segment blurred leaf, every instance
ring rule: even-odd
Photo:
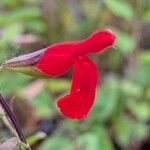
[[[131,69],[128,71],[128,77],[133,81],[137,83],[142,85],[143,86],[149,86],[150,84],[150,69],[149,65],[141,64],[137,64],[139,65],[135,67],[137,68]]]
[[[130,110],[137,118],[138,119],[144,122],[144,121],[148,121],[148,120],[150,116],[150,104],[147,102],[141,101],[132,100],[128,101],[127,105]]]
[[[67,150],[67,147],[69,147],[71,143],[69,139],[63,136],[55,135],[51,137],[50,137],[42,143],[40,147],[39,146],[38,150]]]
[[[122,147],[124,147],[130,144],[131,144],[131,143],[134,139],[138,139],[146,137],[148,134],[148,126],[147,128],[146,124],[143,124],[139,122],[132,120],[129,116],[129,118],[126,116],[122,114],[119,115],[119,116],[115,118],[113,124],[114,124],[114,128],[115,134],[116,139],[121,146],[122,144]]]
[[[1,39],[0,40],[0,44],[5,46],[6,45],[14,40],[15,37],[22,32],[22,26],[19,24],[12,24],[7,26],[6,26],[3,34]]]
[[[39,33],[44,33],[46,29],[46,25],[45,24],[42,20],[37,19],[33,19],[35,20],[32,20],[28,22],[26,22],[26,27],[30,30],[35,31]]]
[[[19,88],[21,91],[21,87],[22,88],[26,85],[30,78],[26,76],[21,75],[13,73],[11,74],[12,73],[8,73],[4,72],[6,73],[0,74],[0,89],[4,92],[8,93],[11,92],[15,92],[15,91],[19,92]]]
[[[101,2],[97,1],[88,1],[88,5],[86,1],[84,1],[82,2],[83,6],[83,11],[87,14],[89,14],[86,16],[90,19],[96,18],[99,13],[100,9],[102,6],[101,4],[100,6]]]
[[[29,145],[33,145],[34,144],[40,140],[44,139],[46,136],[47,135],[43,132],[39,132],[27,138],[27,142]]]
[[[17,9],[14,11],[8,13],[4,13],[1,15],[0,16],[0,25],[6,25],[10,24],[9,25],[13,23],[17,23],[17,22],[22,20],[22,24],[23,22],[26,23],[25,21],[28,21],[32,19],[37,18],[39,17],[41,13],[39,8],[37,7],[28,7],[21,9]]]
[[[135,134],[135,138],[140,139],[140,140],[146,138],[148,135],[149,137],[149,127],[145,124],[139,123],[135,123],[134,128]]]
[[[100,150],[98,149],[105,150],[111,150],[112,148],[112,146],[107,134],[104,128],[98,127],[97,128],[94,132],[88,132],[79,136],[74,142],[71,142],[70,140],[63,136],[63,137],[56,135],[55,135],[44,142],[43,143],[39,149],[40,150],[46,150],[51,149],[51,150],[55,149],[64,150],[70,150],[75,148],[83,150]]]
[[[148,99],[150,103],[150,87],[148,87],[148,88],[145,95],[146,97],[146,99]]]
[[[39,118],[40,119],[51,117],[53,114],[51,109],[49,108],[51,107],[45,106],[37,106],[34,108],[34,112],[35,116]]]
[[[0,50],[0,67],[1,65],[5,60],[7,55],[8,55],[8,51],[6,51],[2,45],[1,46],[3,49]]]
[[[143,19],[145,22],[149,22],[150,20],[150,9],[148,9],[148,10],[143,12]]]
[[[133,51],[133,50],[135,46],[135,40],[131,37],[132,36],[124,32],[121,32],[123,31],[116,29],[118,30],[114,29],[113,28],[114,31],[117,35],[116,49],[120,51],[121,52],[126,55],[127,54]]]
[[[99,140],[97,136],[93,133],[87,133],[83,135],[81,135],[78,139],[76,144],[78,145],[76,145],[77,149],[86,150],[92,150],[90,149],[95,150],[99,150],[100,148]]]
[[[103,128],[101,128],[100,125],[98,129],[100,130],[97,130],[99,143],[99,149],[104,150],[112,150],[113,148],[111,141],[108,135],[107,129]]]
[[[51,79],[47,80],[47,87],[51,90],[57,92],[55,91],[60,91],[58,92],[66,90],[70,87],[70,81],[69,81],[65,79]]]
[[[47,92],[43,90],[44,91],[41,91],[34,99],[33,97],[32,104],[32,105],[35,109],[35,115],[39,117],[40,118],[42,118],[49,117],[51,113],[51,109],[55,107],[55,105],[53,105],[52,101],[53,103],[53,101],[49,94],[47,93],[49,92]]]
[[[52,102],[52,99],[48,93],[49,92],[47,92],[44,90],[43,90],[35,97],[34,98],[32,101],[32,105],[34,106],[38,106],[36,107],[41,106],[50,106]]]
[[[104,84],[98,89],[96,99],[95,104],[92,111],[93,114],[92,114],[94,118],[99,118],[100,120],[104,120],[109,118],[115,111],[117,106],[119,95],[117,87],[117,81],[116,81],[112,79],[111,79],[105,84]]]
[[[143,92],[143,88],[139,85],[138,84],[133,82],[129,80],[122,80],[120,83],[121,87],[120,85],[120,89],[124,95],[129,97],[130,96],[138,98],[141,96],[142,96]]]
[[[119,68],[119,66],[120,68],[123,62],[123,55],[122,54],[117,51],[119,50],[115,50],[113,49],[108,52],[109,58],[110,58],[108,62],[110,64],[108,64],[111,69],[114,70],[118,70]]]
[[[130,6],[131,5],[126,2],[121,0],[105,0],[106,5],[108,8],[109,9],[117,16],[118,16],[122,17],[128,21],[132,19],[134,14],[134,12],[133,8]]]
[[[135,128],[134,130],[134,125],[133,121],[128,120],[127,117],[125,117],[122,113],[119,117],[115,118],[115,122],[113,123],[115,126],[115,132],[117,140],[118,141],[120,145],[124,146],[130,144],[131,140],[132,142],[133,135]]]
[[[0,0],[0,5],[4,7],[17,8],[15,7],[20,6],[18,5],[22,2],[19,0],[12,0],[14,1],[10,0],[2,0],[1,2]]]
[[[138,55],[138,60],[143,63],[148,64],[150,64],[150,52],[148,51],[143,51],[145,52],[140,52]]]
[[[82,135],[81,135],[77,138],[76,145],[77,149],[86,150],[112,150],[112,147],[111,142],[108,136],[106,131],[103,127],[99,126],[93,126],[94,130],[93,132],[88,132]]]

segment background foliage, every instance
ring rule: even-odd
[[[57,98],[69,90],[71,76],[71,72],[61,78],[49,79],[36,79],[20,74],[5,71],[0,73],[0,89],[7,98],[12,106],[17,116],[29,143],[33,149],[42,150],[93,150],[133,149],[134,150],[147,148],[150,137],[149,131],[150,127],[150,44],[150,9],[147,0],[60,0],[0,0],[0,62],[2,63],[7,59],[22,54],[37,50],[46,46],[54,42],[77,40],[84,38],[97,29],[106,28],[110,28],[116,33],[118,38],[115,49],[111,49],[104,54],[93,56],[98,65],[100,74],[100,86],[98,86],[96,100],[92,110],[88,117],[82,121],[76,121],[63,118],[58,111],[55,104]],[[2,142],[13,136],[1,121],[0,128],[0,137]]]

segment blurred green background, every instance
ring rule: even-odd
[[[4,71],[0,73],[0,89],[7,98],[11,105],[21,125],[27,139],[33,150],[125,150],[133,150],[146,149],[150,148],[150,5],[149,0],[0,0],[0,63],[4,62],[6,59],[40,49],[56,42],[78,40],[85,38],[97,29],[109,28],[116,33],[118,38],[115,49],[110,49],[104,53],[92,56],[98,66],[100,75],[99,80],[100,83],[97,89],[97,95],[96,100],[91,112],[85,120],[79,121],[63,118],[56,107],[56,100],[68,91],[70,86],[71,72],[66,75],[59,78],[43,79],[37,79],[17,73]],[[2,122],[0,124],[0,136],[1,142],[12,136],[10,132]]]

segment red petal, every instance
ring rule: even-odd
[[[56,44],[51,46],[46,49],[46,51],[41,59],[35,66],[35,67],[48,76],[59,76],[65,74],[74,63],[78,56],[84,55],[87,53],[91,53],[98,52],[113,45],[116,39],[116,36],[109,30],[101,30],[103,31],[98,31],[94,33],[86,39],[81,41],[75,42],[69,42]]]
[[[81,44],[83,51],[86,51],[88,53],[92,53],[99,52],[109,47],[113,46],[113,44],[114,44],[116,40],[116,36],[115,35],[112,31],[108,30],[100,30],[102,31],[97,31],[95,32],[90,36],[86,39],[81,42],[83,44]]]
[[[68,70],[73,64],[76,58],[76,45],[78,44],[71,42],[73,43],[62,43],[53,45],[47,48],[47,49],[40,61],[37,63],[35,67],[39,69],[41,71],[45,73],[46,75],[51,76],[59,76],[65,74]]]
[[[93,104],[95,96],[96,87],[97,83],[97,79],[98,73],[97,68],[94,62],[86,56],[85,57],[81,57],[76,61],[75,65],[75,69],[73,75],[71,91],[69,94],[59,99],[57,103],[58,106],[64,115],[64,116],[75,119],[81,119],[85,117],[90,110],[90,109]]]

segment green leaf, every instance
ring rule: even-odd
[[[19,21],[21,21],[25,23],[26,23],[25,21],[33,20],[34,19],[40,17],[41,12],[39,8],[37,7],[28,7],[21,9],[17,9],[14,11],[7,13],[3,13],[2,17],[1,15],[0,18],[0,25],[6,25],[15,23]]]
[[[42,90],[34,99],[33,97],[32,104],[32,105],[34,108],[36,116],[40,117],[38,118],[42,118],[49,117],[51,114],[52,107],[53,109],[55,105],[54,106],[53,101],[49,94],[44,90]]]
[[[39,33],[44,33],[46,31],[46,27],[45,23],[41,20],[37,19],[32,19],[31,21],[27,22],[26,21],[26,26],[29,30],[38,32]]]
[[[18,74],[13,73],[11,74],[6,72],[2,74],[0,74],[0,89],[4,92],[9,93],[10,91],[13,92],[13,91],[16,92],[14,91],[20,92],[18,91],[22,89],[20,88],[22,88],[26,85],[30,78],[26,77],[28,76],[21,75],[21,76]]]
[[[53,135],[55,136],[50,137],[42,143],[40,147],[39,146],[38,150],[67,150],[67,146],[68,148],[71,144],[70,140],[68,138],[61,136],[57,135]]]
[[[132,19],[134,14],[134,10],[133,9],[127,2],[119,0],[105,0],[106,5],[110,11],[111,11],[117,16],[119,16],[127,20],[128,21]]]
[[[126,147],[127,145],[131,144],[134,139],[138,139],[142,138],[141,139],[147,136],[148,134],[148,126],[145,125],[147,124],[141,124],[143,123],[130,119],[132,118],[129,118],[122,113],[123,114],[121,114],[117,117],[115,118],[113,123],[114,127],[114,130],[116,139],[118,142],[122,147]]]
[[[121,31],[122,30],[114,29],[113,29],[117,36],[116,49],[118,50],[125,55],[126,55],[132,52],[135,46],[135,41],[132,37],[132,36],[126,33]]]
[[[143,121],[148,121],[148,120],[150,116],[150,106],[149,102],[141,101],[132,100],[128,101],[127,105],[131,112],[135,115],[137,119],[140,119],[138,120],[145,122]]]
[[[141,86],[138,84],[132,81],[128,80],[125,80],[125,79],[120,82],[121,87],[120,85],[120,89],[122,93],[122,94],[128,97],[130,96],[138,98],[142,96],[143,92],[143,90],[142,86]]]
[[[5,60],[7,58],[4,58],[8,55],[8,51],[4,49],[6,48],[3,47],[3,45],[1,45],[0,56],[0,64],[2,64]],[[1,72],[1,71],[0,70],[0,72]]]
[[[139,65],[135,67],[137,68],[131,69],[128,71],[128,77],[133,81],[137,83],[142,85],[143,86],[149,86],[150,84],[150,69],[149,65],[143,64],[137,64]]]
[[[127,117],[123,116],[123,114],[121,115],[116,118],[115,117],[115,122],[113,122],[116,136],[117,140],[118,141],[120,145],[124,146],[129,144],[131,141],[133,137],[135,131],[134,130],[134,125],[133,121],[128,120]]]
[[[90,149],[95,150],[99,150],[100,146],[98,136],[93,133],[88,133],[84,134],[79,137],[78,138],[76,145],[77,143],[77,149],[88,150],[92,150]]]
[[[143,21],[145,22],[149,22],[150,20],[150,9],[148,9],[148,10],[143,12]]]
[[[38,141],[44,139],[46,136],[47,135],[43,132],[39,132],[27,138],[27,142],[29,145],[33,145],[34,144]]]
[[[61,92],[60,91],[68,90],[70,86],[70,81],[69,81],[65,79],[51,79],[47,80],[47,87],[51,90],[56,92],[57,91]]]
[[[94,126],[94,128],[95,128],[93,132],[89,132],[85,133],[84,134],[79,136],[77,139],[76,143],[76,147],[80,150],[80,149],[83,150],[112,150],[112,145],[110,140],[105,129],[103,127],[99,126]]]
[[[143,63],[148,64],[150,64],[150,52],[148,51],[143,51],[145,52],[140,52],[138,55],[138,60]]]
[[[146,99],[148,99],[150,103],[150,87],[148,87],[148,88],[145,95],[146,97]]]
[[[2,0],[1,2],[0,0],[0,5],[7,8],[15,8],[20,5],[18,4],[21,4],[21,1],[19,0],[12,0],[14,1],[10,0]]]
[[[52,99],[47,91],[45,91],[45,89],[41,91],[37,96],[33,98],[32,103],[33,106],[37,107],[40,106],[38,107],[45,106],[51,106],[52,100]]]
[[[11,43],[16,36],[22,32],[22,28],[21,24],[20,24],[14,23],[16,24],[12,24],[5,27],[4,34],[3,34],[1,39],[0,40],[0,45],[4,45],[4,46],[8,44],[9,43]]]
[[[105,120],[111,117],[115,111],[118,103],[119,94],[117,86],[118,82],[112,79],[111,79],[105,84],[104,84],[98,89],[96,99],[95,104],[92,110],[92,114],[91,115],[95,118],[99,118],[101,120]]]
[[[134,128],[135,133],[135,137],[142,140],[143,139],[149,136],[149,127],[145,124],[139,123],[135,123]]]

